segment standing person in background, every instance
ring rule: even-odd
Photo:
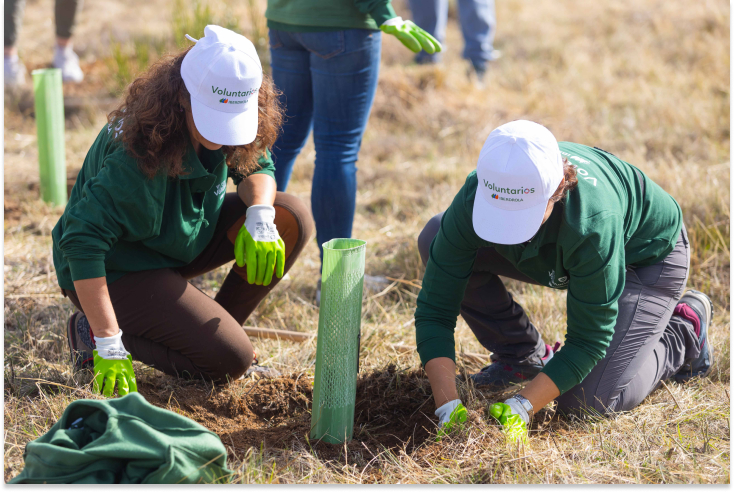
[[[462,56],[471,63],[471,69],[475,74],[479,83],[483,83],[489,62],[499,58],[500,53],[493,48],[496,26],[495,5],[494,0],[458,0],[458,8],[459,20],[465,44]],[[440,43],[444,43],[448,18],[449,0],[410,0],[410,6],[416,24],[436,38]],[[422,64],[436,63],[440,61],[440,54],[422,51],[417,54],[415,59],[417,63]]]
[[[707,295],[690,289],[681,299],[689,273],[690,248],[681,210],[675,199],[635,167],[605,151],[570,142],[557,142],[551,131],[536,123],[520,120],[500,126],[488,136],[476,166],[446,212],[431,219],[418,238],[418,247],[426,269],[415,315],[417,349],[431,385],[442,431],[467,418],[456,388],[454,329],[459,312],[483,346],[492,352],[492,363],[470,377],[474,384],[500,389],[526,383],[516,396],[490,407],[490,413],[501,422],[510,439],[525,438],[531,415],[555,399],[559,413],[604,415],[632,410],[667,378],[683,381],[710,373],[714,361],[708,334],[714,309]],[[522,308],[507,291],[499,276],[567,291],[567,333],[563,347],[547,345]]]
[[[79,58],[72,48],[71,38],[75,24],[76,16],[82,5],[82,0],[56,0],[55,5],[56,39],[53,62],[53,67],[61,69],[63,82],[82,82],[84,76],[79,65]],[[4,4],[4,78],[6,86],[21,86],[25,84],[26,68],[19,58],[16,46],[26,0],[6,0]]]
[[[273,147],[273,157],[276,164],[275,176],[279,192],[286,191],[296,158],[313,128],[316,154],[311,196],[311,203],[319,247],[330,239],[351,237],[356,198],[356,162],[376,89],[381,53],[381,31],[395,36],[407,47],[416,53],[422,49],[430,53],[441,51],[440,43],[413,23],[396,16],[389,0],[269,0],[265,15],[268,21],[272,74],[275,85],[282,92],[281,100],[286,112],[283,131]],[[315,298],[320,299],[320,281]]]

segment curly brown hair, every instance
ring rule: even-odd
[[[561,201],[567,196],[568,192],[574,189],[578,183],[576,166],[570,164],[568,160],[564,157],[563,160],[564,181],[554,193],[549,200],[554,203]]]
[[[181,76],[181,64],[190,47],[179,53],[162,58],[154,64],[128,86],[124,100],[121,105],[106,116],[109,123],[122,122],[120,138],[128,153],[136,159],[142,172],[151,178],[164,171],[170,178],[184,174],[183,161],[190,138],[186,121],[186,111],[190,109],[190,95]],[[258,159],[273,145],[280,131],[283,119],[283,110],[278,100],[279,93],[268,75],[264,74],[258,97],[258,128],[256,140],[250,144],[239,146],[223,146],[222,150],[227,158],[227,165],[243,178],[259,168]]]

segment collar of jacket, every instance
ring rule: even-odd
[[[195,151],[191,142],[189,141],[186,153],[184,159],[184,167],[185,173],[178,176],[179,179],[194,179],[206,177],[212,173],[207,169]],[[226,159],[224,154],[221,150],[212,151],[204,149],[202,156],[212,170],[216,169],[221,162]]]
[[[543,224],[533,238],[524,244],[524,249],[521,256],[521,261],[530,258],[537,256],[541,246],[550,243],[556,243],[558,240],[558,234],[563,215],[563,203],[556,205],[547,221]]]

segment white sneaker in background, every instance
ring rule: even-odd
[[[17,54],[10,57],[4,57],[4,83],[6,87],[17,87],[25,85],[25,76],[27,71],[25,66],[19,59]]]
[[[78,83],[82,81],[84,77],[84,75],[79,65],[79,58],[70,45],[62,48],[57,44],[54,52],[53,67],[61,69],[63,82],[71,82]]]

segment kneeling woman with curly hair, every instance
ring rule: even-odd
[[[94,368],[96,384],[110,397],[116,384],[120,395],[137,390],[131,360],[139,360],[168,374],[220,381],[239,378],[253,362],[253,348],[241,325],[294,262],[313,233],[313,223],[307,208],[297,198],[277,191],[269,149],[277,137],[283,118],[271,79],[264,74],[253,44],[243,36],[217,26],[206,26],[205,35],[191,48],[157,63],[130,85],[124,103],[112,113],[87,155],[64,212],[53,231],[53,255],[60,288],[80,311],[70,317],[67,334],[75,368]],[[187,281],[232,261],[236,261],[213,300]],[[228,177],[237,185],[237,193],[225,193]]]

